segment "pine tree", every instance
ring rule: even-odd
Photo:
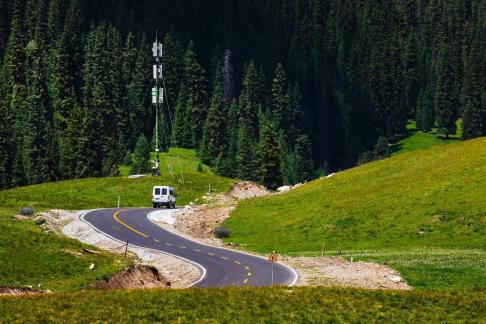
[[[56,175],[55,169],[57,164],[54,159],[53,154],[56,150],[53,146],[52,112],[50,106],[47,84],[47,80],[44,69],[44,54],[43,50],[46,45],[46,39],[45,35],[46,29],[45,4],[41,1],[37,4],[43,4],[38,9],[32,30],[34,34],[33,40],[28,43],[26,49],[27,65],[26,81],[28,93],[27,99],[26,130],[23,146],[23,153],[24,165],[27,181],[30,183],[40,183],[54,179]]]
[[[275,118],[277,124],[280,129],[287,129],[290,117],[289,115],[290,109],[290,99],[289,92],[287,88],[288,84],[285,72],[283,65],[279,63],[276,68],[275,75],[272,86],[272,111]]]
[[[141,134],[138,139],[132,156],[133,162],[132,167],[130,173],[133,174],[142,174],[150,171],[149,159],[150,161],[150,147],[148,142],[145,136]]]
[[[389,142],[385,137],[380,137],[374,147],[373,154],[373,158],[376,159],[383,159],[389,157],[392,153],[392,151],[390,147]]]
[[[24,131],[23,122],[24,117],[23,110],[26,97],[22,67],[24,63],[25,57],[23,49],[24,42],[23,40],[21,23],[22,19],[22,2],[19,0],[15,0],[12,4],[10,32],[4,58],[0,86],[1,91],[0,106],[2,121],[0,124],[0,188],[5,188],[21,184],[24,184],[24,175],[21,156],[22,152],[23,134]]]
[[[436,115],[439,131],[447,137],[456,133],[457,107],[455,106],[454,99],[453,71],[451,65],[452,63],[450,57],[449,49],[445,46],[444,46],[439,57],[439,74],[435,101],[436,111]]]
[[[187,88],[184,82],[182,82],[180,87],[178,99],[176,107],[175,115],[172,132],[172,140],[173,144],[185,148],[190,148],[194,146],[192,137],[190,120],[191,113],[187,106],[188,102]]]
[[[263,88],[261,81],[261,77],[259,74],[253,61],[246,67],[242,82],[243,86],[239,99],[239,115],[238,115],[240,124],[245,124],[249,135],[255,142],[258,138],[258,114],[262,109],[264,101]]]
[[[187,98],[188,96],[186,110],[190,112],[190,123],[192,131],[192,136],[195,147],[199,147],[202,137],[203,129],[207,113],[207,106],[206,102],[207,98],[206,84],[206,80],[204,76],[204,71],[197,61],[196,55],[194,51],[194,46],[192,42],[190,42],[184,58],[184,76],[187,89]]]
[[[238,140],[239,127],[238,118],[238,112],[239,108],[236,100],[233,100],[228,112],[227,119],[227,127],[226,131],[227,137],[227,150],[220,153],[216,160],[215,164],[215,168],[218,174],[229,177],[236,177],[237,175],[236,168],[237,170],[236,160]]]
[[[296,180],[299,182],[303,182],[312,180],[314,172],[312,153],[312,148],[311,143],[307,135],[299,135],[296,140],[295,149],[295,153],[297,160]]]
[[[420,91],[418,99],[417,104],[416,120],[417,128],[425,132],[429,132],[434,127],[435,121],[434,114],[433,101],[431,87],[427,86],[425,89]]]
[[[221,71],[220,66],[217,66],[216,77],[214,84],[213,94],[211,99],[211,103],[207,118],[204,127],[203,134],[203,138],[199,152],[200,157],[204,163],[211,165],[221,153],[226,152],[228,147],[227,142],[227,123],[226,119],[228,111],[226,101],[224,96]]]
[[[240,124],[237,137],[237,149],[235,161],[236,171],[236,176],[242,179],[249,180],[255,180],[258,175],[256,155],[255,149],[256,147],[256,143],[252,134],[253,128],[246,124]]]
[[[481,68],[479,65],[479,58],[481,54],[477,45],[477,42],[474,42],[466,60],[464,79],[463,83],[461,100],[463,109],[462,118],[463,116],[463,139],[470,139],[486,135],[482,133],[482,111],[481,93],[485,89],[481,87],[481,80],[480,76]]]
[[[257,147],[257,151],[259,168],[259,182],[266,187],[270,189],[277,189],[282,183],[282,177],[280,169],[281,165],[281,149],[279,143],[277,128],[270,119],[269,114],[267,114],[261,118],[260,133],[260,139]]]
[[[164,37],[163,44],[163,55],[162,60],[164,79],[164,90],[166,95],[164,99],[167,102],[165,102],[162,110],[166,120],[170,121],[173,117],[174,111],[169,112],[168,109],[173,109],[178,99],[178,94],[183,77],[184,69],[183,71],[182,56],[183,55],[181,46],[178,40],[174,38],[174,36],[169,33]],[[172,123],[167,123],[168,131],[171,132]]]

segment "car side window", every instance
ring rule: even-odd
[[[174,195],[174,191],[172,190],[170,190],[170,195],[173,196]]]

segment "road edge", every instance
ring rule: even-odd
[[[157,211],[152,211],[147,214],[147,219],[156,226],[168,231],[175,235],[189,240],[195,243],[209,247],[222,249],[233,252],[241,253],[250,256],[256,257],[261,259],[268,260],[265,257],[245,251],[238,250],[225,247],[215,246],[200,242],[194,240],[191,236],[187,235],[182,236],[181,234],[171,229],[163,227],[151,218],[150,215]],[[288,269],[294,276],[294,280],[287,286],[292,287],[297,283],[300,276],[296,270],[289,266],[284,263],[279,263]],[[171,211],[172,213],[178,210],[176,209]]]

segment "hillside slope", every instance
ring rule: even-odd
[[[269,196],[241,202],[225,225],[233,232],[229,240],[249,249],[264,253],[275,250],[283,254],[298,255],[342,255],[361,260],[386,261],[406,275],[413,285],[439,287],[486,287],[485,275],[486,255],[486,137],[475,140],[451,144],[399,155],[339,173],[332,177],[311,182],[289,193]]]

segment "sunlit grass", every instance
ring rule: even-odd
[[[452,292],[448,291],[434,292],[417,290],[408,292],[400,291],[371,291],[351,289],[305,288],[277,288],[244,288],[169,290],[92,292],[13,298],[0,298],[0,313],[4,322],[22,321],[27,322],[110,322],[123,323],[146,322],[177,323],[278,323],[367,322],[416,323],[464,322],[484,322],[486,318],[486,292]]]
[[[433,267],[420,261],[420,257],[412,258],[409,266],[403,262],[408,250],[437,249],[466,251],[473,250],[486,250],[486,168],[486,137],[476,140],[439,146],[396,156],[339,173],[331,178],[311,182],[289,193],[253,199],[242,202],[224,225],[230,228],[232,235],[228,240],[239,244],[244,248],[263,253],[275,250],[283,254],[294,254],[302,252],[320,253],[323,245],[329,251],[363,250],[384,251],[398,251],[402,256],[395,260],[397,266],[413,284],[429,288],[458,287],[470,288],[486,286],[486,270],[483,266],[486,262],[484,253],[475,256],[478,267],[468,263],[467,258],[458,259],[455,269],[444,268],[436,257]],[[445,262],[453,256],[447,255],[440,259]],[[379,260],[370,256],[368,260]]]

